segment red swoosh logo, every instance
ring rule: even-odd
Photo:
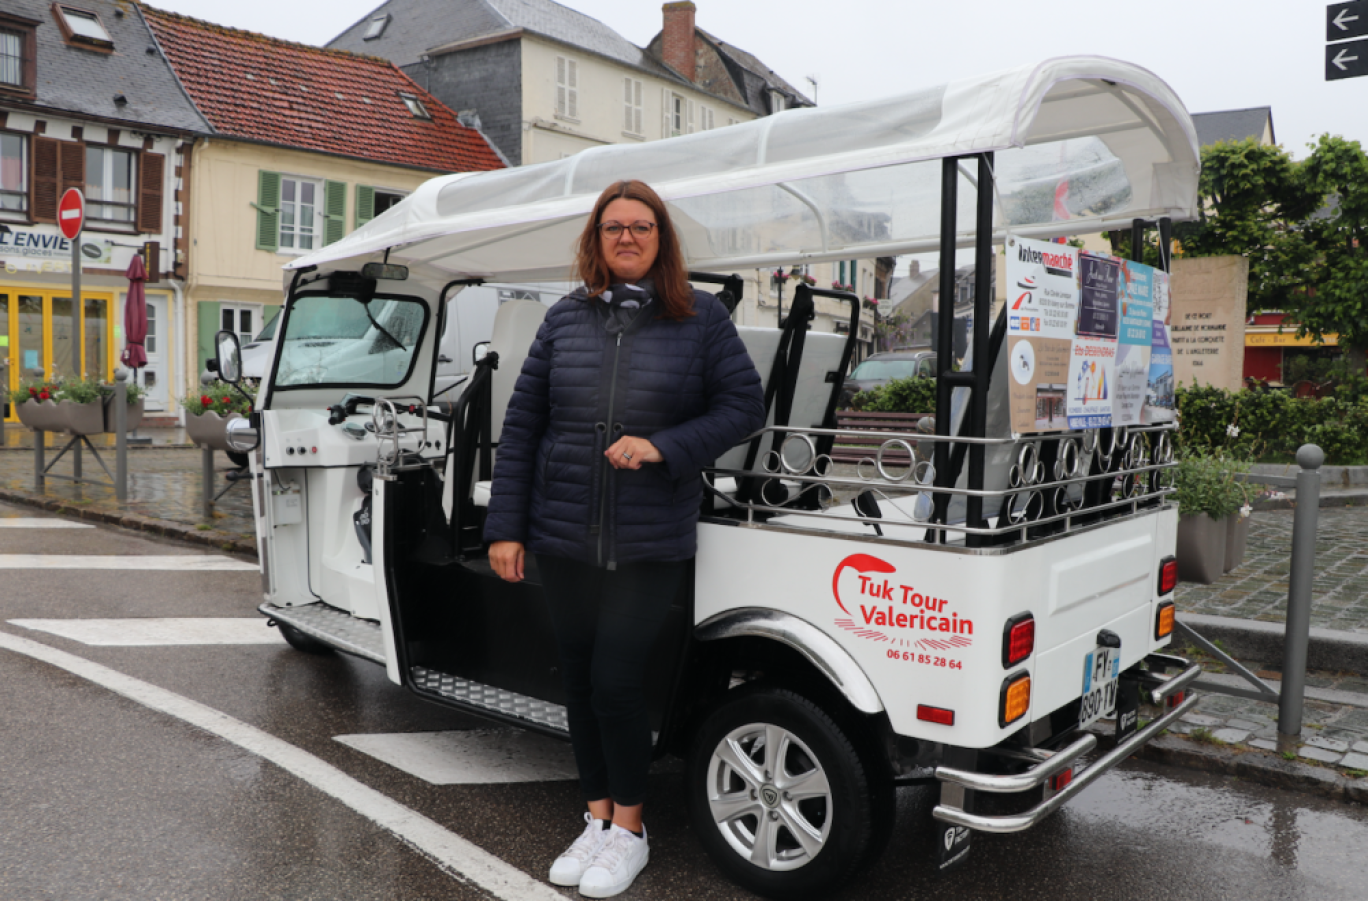
[[[847,615],[851,614],[844,606],[839,596],[838,587],[839,577],[845,568],[852,568],[861,573],[869,572],[892,573],[896,571],[895,567],[879,558],[864,554],[854,554],[844,559],[836,568],[833,578],[833,595],[838,605]]]

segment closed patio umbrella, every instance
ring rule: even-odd
[[[124,325],[126,345],[121,355],[121,361],[127,366],[136,370],[146,365],[147,359],[144,343],[147,335],[148,325],[144,285],[147,275],[141,255],[135,254],[126,272],[126,276],[129,280],[129,287],[124,312]]]

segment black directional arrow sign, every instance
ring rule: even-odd
[[[1356,40],[1326,46],[1326,80],[1331,81],[1368,75],[1368,40]]]
[[[1328,6],[1326,19],[1327,41],[1337,41],[1368,36],[1368,0],[1352,0],[1352,2],[1335,3]]]

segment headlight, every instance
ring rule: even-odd
[[[247,452],[253,450],[258,446],[260,438],[258,429],[253,427],[249,419],[236,419],[230,421],[226,424],[225,443],[235,452]]]

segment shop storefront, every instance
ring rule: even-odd
[[[87,377],[111,382],[124,344],[124,310],[129,284],[124,274],[134,254],[143,246],[88,232],[80,238],[83,261],[80,303],[72,300],[70,244],[51,226],[6,226],[0,233],[0,366],[6,391],[34,381]],[[169,319],[171,292],[149,286],[146,290],[148,321],[148,366],[138,371],[137,382],[147,390],[148,412],[174,412],[170,372],[173,356],[163,343],[173,332]],[[6,421],[18,420],[12,407]]]

